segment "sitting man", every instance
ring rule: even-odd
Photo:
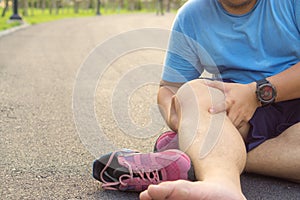
[[[156,152],[145,154],[129,151],[116,152],[105,155],[94,163],[94,177],[103,182],[103,188],[136,191],[145,191],[140,194],[141,200],[224,199],[245,199],[240,186],[240,174],[244,171],[273,176],[300,182],[300,73],[300,0],[190,0],[180,9],[174,22],[164,68],[161,84],[158,95],[158,103],[165,121],[174,132],[166,132],[158,138],[155,146]],[[213,74],[213,79],[199,78],[205,70]]]

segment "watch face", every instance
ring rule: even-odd
[[[272,86],[268,85],[263,85],[260,87],[259,94],[260,98],[265,101],[269,101],[272,100],[273,96],[274,98],[273,90]]]

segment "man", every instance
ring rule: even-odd
[[[239,174],[245,169],[246,171],[300,181],[300,83],[300,1],[252,0],[198,0],[189,2],[180,11],[174,23],[174,29],[187,35],[201,44],[211,55],[219,69],[223,78],[237,83],[223,83],[216,81],[190,80],[199,75],[199,71],[187,64],[185,60],[168,53],[162,83],[158,96],[158,101],[162,108],[164,117],[169,126],[179,133],[179,144],[181,148],[186,146],[184,137],[189,137],[189,127],[193,127],[191,123],[198,123],[197,135],[193,143],[185,150],[193,162],[198,182],[177,181],[163,183],[157,186],[151,186],[139,196],[143,200],[156,199],[244,199],[240,187]],[[227,113],[220,138],[209,154],[200,159],[197,153],[210,123],[211,115],[222,114],[222,110]],[[190,81],[177,90],[181,85],[170,72],[169,68],[180,73]],[[210,96],[216,97],[220,91],[224,94],[225,101],[223,105],[217,102],[214,106]],[[200,111],[197,122],[186,119],[195,118],[194,109]],[[241,138],[245,139],[248,153],[245,152]],[[170,46],[175,45],[176,41],[170,40]],[[190,108],[195,104],[198,108]],[[261,87],[265,82],[266,88]],[[258,89],[261,93],[255,94]],[[286,113],[293,112],[292,116]],[[188,48],[184,45],[181,49]],[[187,101],[191,97],[193,101]]]
[[[159,137],[155,146],[157,153],[153,154],[124,153],[110,154],[100,160],[106,165],[101,165],[94,176],[104,183],[104,187],[110,187],[113,179],[119,190],[126,190],[132,185],[137,192],[148,189],[140,194],[141,200],[186,199],[245,199],[240,187],[240,174],[244,171],[279,177],[300,182],[300,78],[300,0],[190,0],[180,9],[174,23],[160,88],[158,95],[158,101],[162,114],[168,125],[174,132],[168,132]],[[204,69],[213,74],[214,80],[199,79]],[[189,182],[194,179],[190,172],[191,167],[194,171],[197,181]],[[173,169],[179,175],[173,178],[170,174]],[[149,168],[145,167],[146,157],[152,160],[147,162]],[[138,183],[146,187],[137,188]],[[171,150],[179,148],[182,152]],[[163,162],[168,167],[161,167]],[[156,185],[147,187],[151,183]],[[187,165],[193,163],[193,167]]]

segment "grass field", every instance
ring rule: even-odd
[[[22,14],[22,10],[19,10],[19,14],[22,18],[25,23],[32,24],[36,24],[55,20],[67,18],[78,17],[92,16],[96,14],[95,13],[90,11],[79,12],[78,14],[74,14],[74,12],[69,10],[63,10],[59,12],[61,13],[55,14],[49,14],[49,10],[45,10],[43,13],[42,11],[38,9],[33,9],[35,10],[29,10],[28,16],[23,16]],[[4,30],[21,24],[20,22],[12,21],[8,20],[12,14],[11,8],[7,13],[6,11],[5,17],[0,17],[0,30]],[[0,8],[0,12],[2,15],[2,12],[3,8]]]
[[[29,9],[28,16],[23,16],[22,13],[23,13],[22,9],[19,9],[19,14],[22,18],[25,23],[32,24],[36,24],[51,21],[68,18],[81,17],[95,16],[97,12],[93,9],[87,10],[81,10],[76,14],[74,13],[73,8],[63,8],[65,9],[60,9],[58,14],[56,14],[54,9],[53,14],[50,14],[48,9],[47,9],[43,12],[39,9]],[[9,20],[9,19],[12,14],[12,9],[9,9],[6,13],[5,17],[0,17],[0,31],[8,29],[21,24],[20,22],[16,22],[16,21],[13,22]],[[106,9],[101,9],[101,14],[103,15],[107,15],[119,13],[127,13],[130,11],[124,10],[120,10],[118,11]],[[4,8],[0,7],[0,14],[2,14],[3,9]],[[137,11],[140,12],[149,12],[151,11],[140,10],[142,11]]]

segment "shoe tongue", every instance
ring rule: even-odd
[[[115,177],[119,179],[120,177],[121,176],[127,174],[128,175],[129,174],[129,170],[128,169],[124,167],[119,165],[121,167],[116,168],[113,172],[113,177]]]
[[[116,158],[122,154],[123,153],[119,152],[113,157],[112,161],[106,171],[106,176],[112,180],[114,181],[118,181],[120,176],[124,174],[128,174],[129,173],[128,169],[119,164],[118,158]]]
[[[119,172],[119,168],[123,168],[124,167],[120,165],[117,158],[121,153],[119,152],[117,152],[112,159],[109,165],[106,169],[103,175],[103,179],[107,182],[116,182],[119,180],[119,176],[117,176],[115,175],[115,171],[118,170]],[[95,174],[99,174],[107,164],[108,161],[111,156],[111,154],[105,154],[107,155],[103,155],[98,161],[99,168],[97,171],[99,171],[99,172]],[[127,172],[128,174],[128,169]]]

